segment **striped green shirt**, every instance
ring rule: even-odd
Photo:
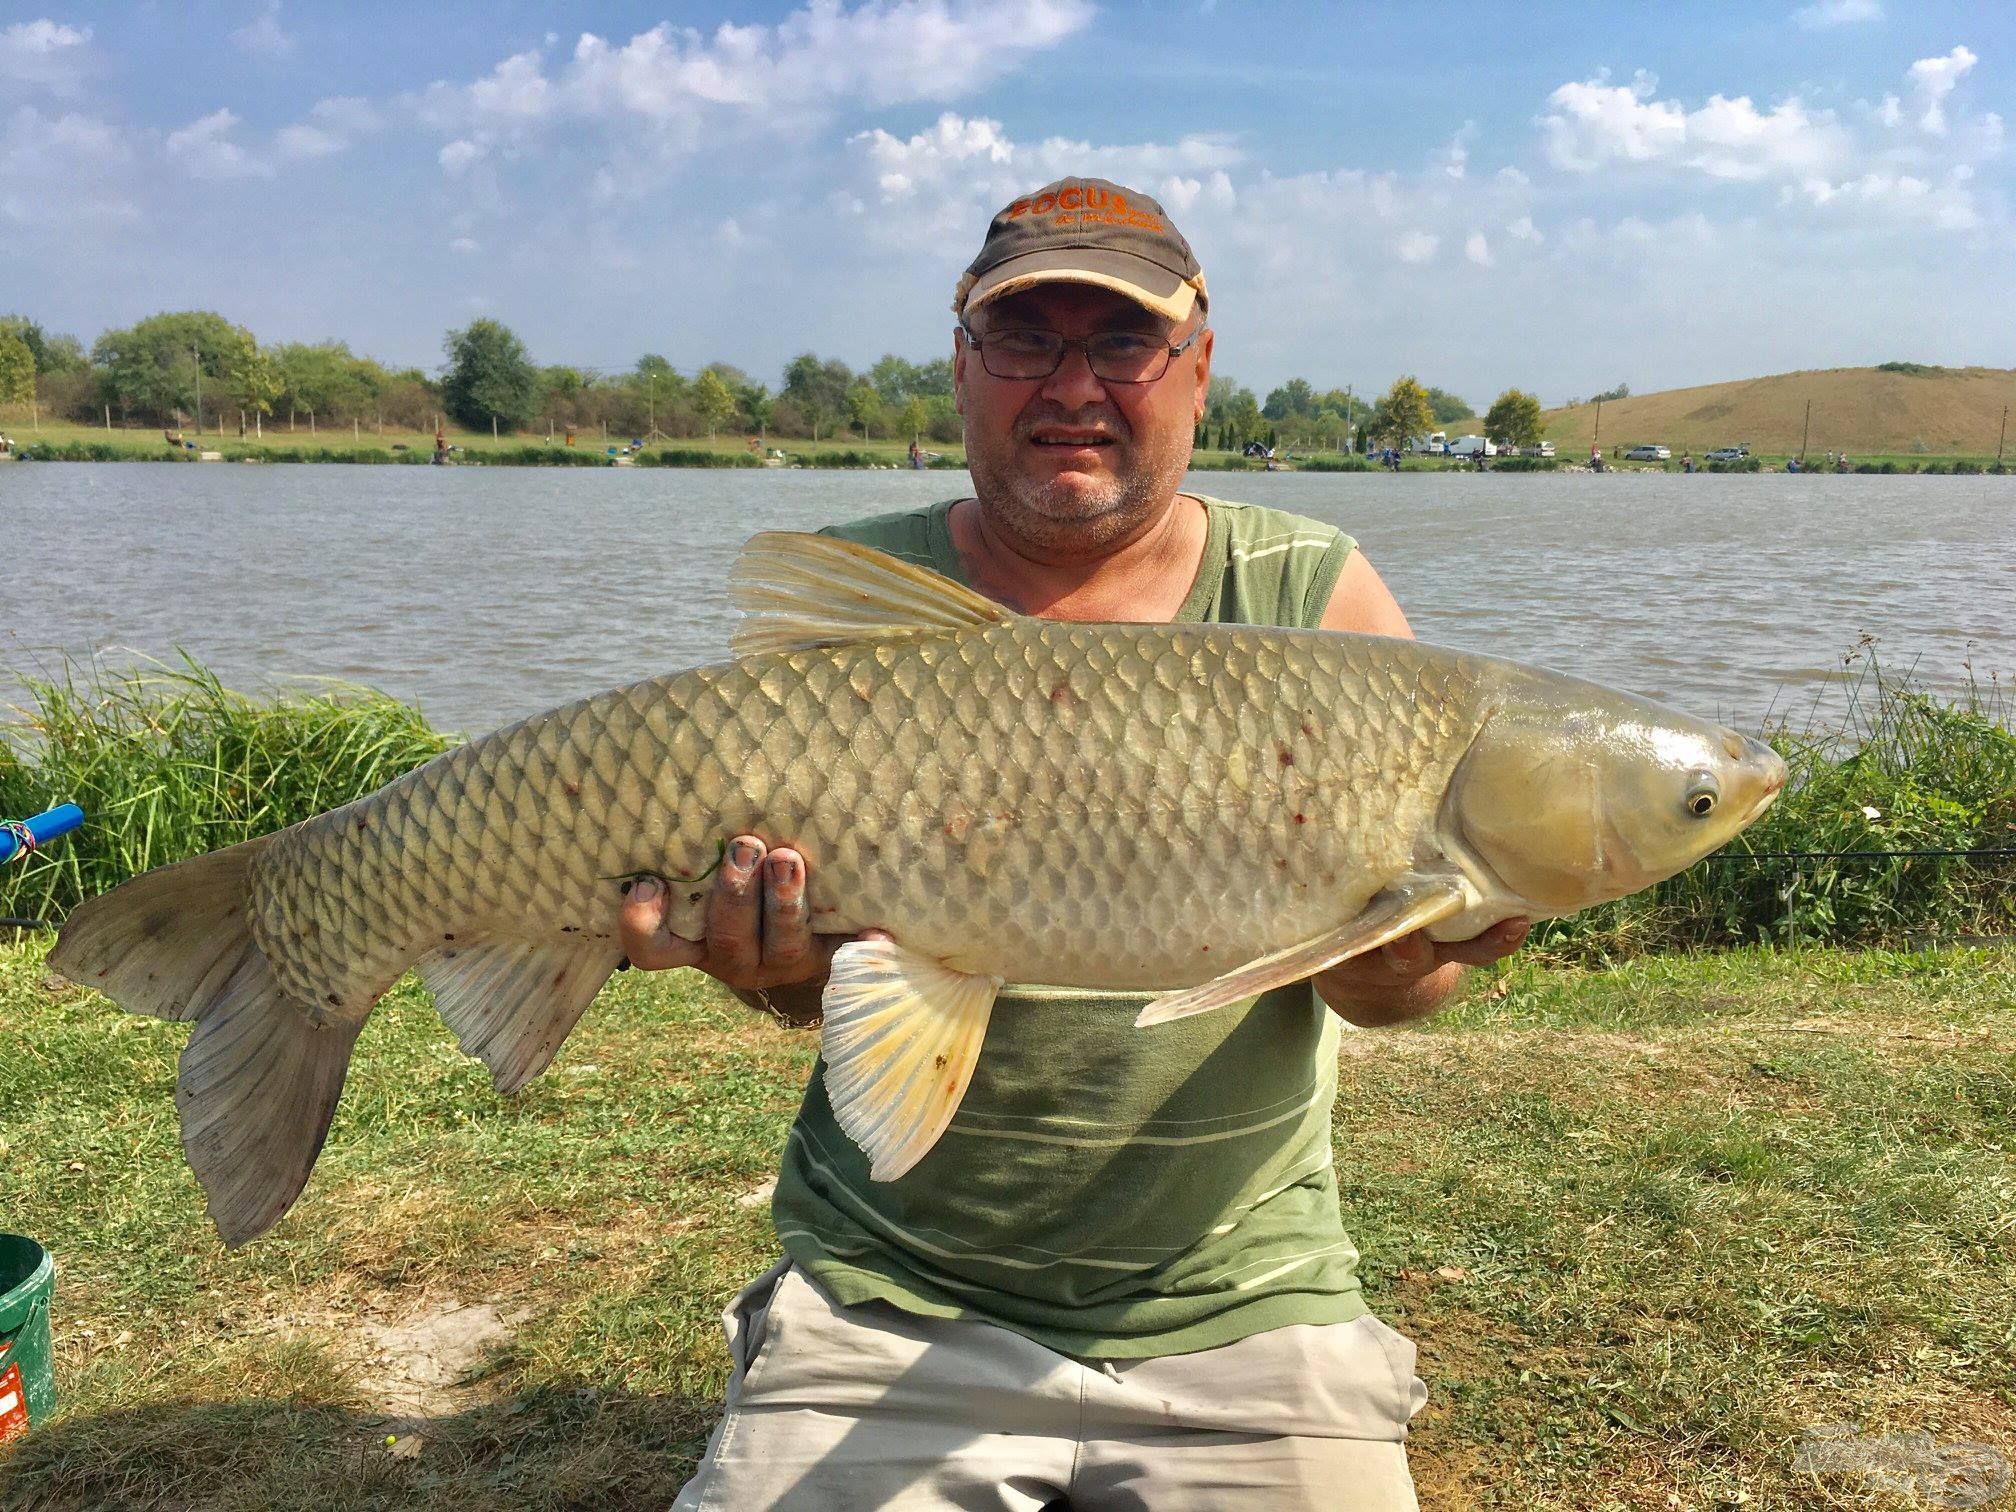
[[[986,1320],[1076,1357],[1142,1358],[1210,1349],[1277,1326],[1348,1321],[1366,1311],[1355,1270],[1358,1254],[1341,1225],[1329,1135],[1336,1076],[1337,1021],[1306,984],[1266,994],[1251,1004],[1139,1032],[1132,1021],[1147,995],[1008,985],[998,997],[973,1081],[946,1135],[912,1171],[892,1183],[870,1181],[865,1157],[837,1126],[816,1068],[787,1144],[772,1212],[784,1250],[844,1305],[880,1300],[917,1314]],[[1199,575],[1176,620],[1315,627],[1354,543],[1332,527],[1283,512],[1205,498],[1209,529]],[[832,530],[965,582],[943,504]]]

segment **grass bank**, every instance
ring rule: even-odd
[[[232,432],[181,433],[197,450],[168,445],[159,428],[113,429],[45,420],[38,431],[23,423],[1,426],[30,461],[196,461],[202,451],[220,453],[224,463],[347,463],[363,465],[432,465],[433,432],[339,428],[310,433],[305,424],[293,432],[269,427],[264,436],[239,436]],[[563,436],[531,432],[494,437],[484,433],[449,430],[456,465],[616,466],[610,448],[624,449],[632,438],[579,435],[575,447],[565,446]],[[762,452],[782,451],[782,465],[825,468],[907,468],[908,440],[766,437]],[[741,435],[687,438],[648,445],[632,459],[637,466],[756,467],[764,464]],[[964,468],[963,448],[932,443],[933,468]]]
[[[1527,962],[1488,977],[1429,1028],[1350,1035],[1336,1111],[1342,1202],[1374,1308],[1418,1341],[1431,1397],[1410,1446],[1426,1509],[1921,1507],[1853,1480],[1818,1483],[1792,1468],[1805,1429],[1832,1423],[2016,1448],[2016,951],[1915,953],[1749,952],[1585,970]],[[727,1295],[773,1256],[765,1188],[814,1051],[811,1037],[778,1031],[689,974],[617,977],[544,1075],[515,1100],[498,1099],[409,980],[369,1022],[323,1159],[300,1205],[271,1234],[235,1255],[217,1245],[177,1146],[171,1086],[185,1027],[132,1018],[45,973],[40,943],[0,949],[0,1197],[9,1225],[40,1237],[59,1258],[55,1332],[61,1416],[0,1457],[0,1504],[58,1511],[183,1506],[266,1512],[350,1503],[421,1508],[663,1508],[701,1450],[726,1377],[716,1318]]]
[[[1756,943],[1896,946],[2016,932],[2016,858],[1960,855],[1787,860],[1756,853],[2016,849],[2016,746],[2006,694],[1991,684],[1955,704],[1931,698],[1856,653],[1844,725],[1778,729],[1771,736],[1791,767],[1791,787],[1768,816],[1720,856],[1637,896],[1541,927],[1533,946],[1559,958],[1590,961],[1650,952]],[[0,726],[0,816],[21,816],[66,800],[82,804],[90,818],[85,831],[0,874],[0,915],[59,918],[80,901],[141,870],[279,828],[373,790],[447,746],[416,710],[368,690],[329,685],[258,701],[234,693],[198,664],[120,670],[76,668],[55,679],[17,673],[31,696],[12,725]]]

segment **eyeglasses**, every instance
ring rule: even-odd
[[[1172,346],[1163,338],[1144,333],[1121,331],[1100,332],[1085,338],[1067,338],[1057,332],[1038,329],[1009,329],[980,336],[962,327],[968,348],[979,352],[983,367],[993,377],[1011,380],[1047,379],[1059,369],[1068,350],[1083,350],[1092,375],[1106,382],[1135,384],[1155,382],[1165,375],[1173,359],[1193,345],[1207,328],[1201,325],[1181,342]]]

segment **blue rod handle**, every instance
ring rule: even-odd
[[[74,803],[65,803],[26,820],[23,825],[37,847],[81,827],[85,817],[82,809]],[[12,859],[20,847],[20,840],[10,827],[0,828],[0,864]]]

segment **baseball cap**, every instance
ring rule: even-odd
[[[1198,305],[1208,305],[1204,275],[1189,245],[1154,198],[1101,178],[1064,178],[1013,201],[993,217],[981,249],[960,280],[951,308],[963,318],[986,302],[1048,282],[1077,282],[1110,289],[1173,321],[1180,322]]]

